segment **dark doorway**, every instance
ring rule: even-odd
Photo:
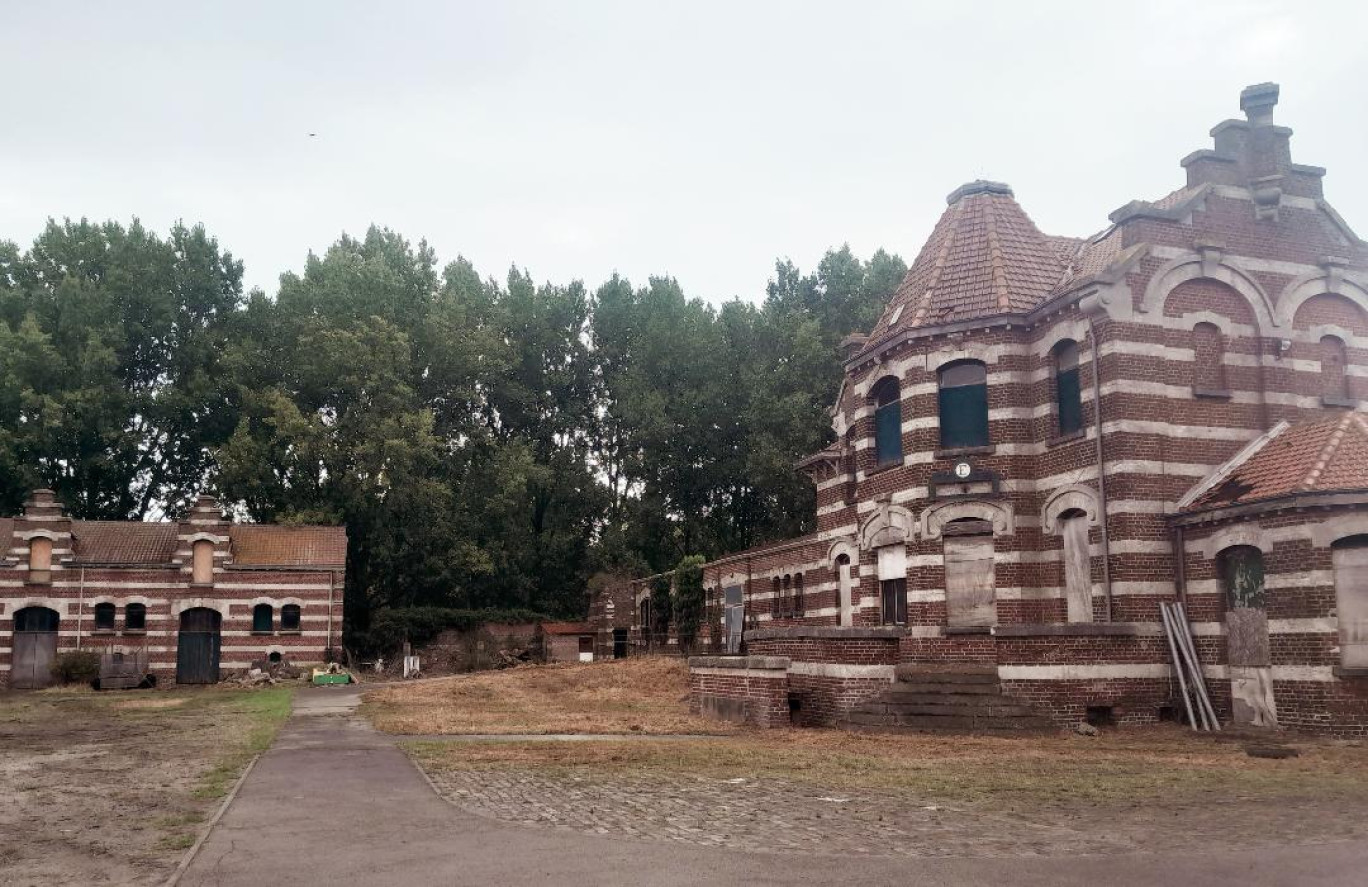
[[[613,657],[616,659],[625,658],[628,653],[629,634],[628,629],[622,628],[617,628],[613,630]]]
[[[37,689],[52,685],[56,680],[52,670],[57,648],[59,615],[56,611],[46,607],[35,606],[21,609],[14,613],[13,657],[12,661],[11,686],[16,689]]]
[[[206,608],[192,608],[181,613],[177,652],[177,682],[184,684],[213,684],[219,681],[221,634],[221,616],[217,611]]]

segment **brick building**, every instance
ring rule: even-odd
[[[50,664],[58,654],[74,650],[147,655],[151,672],[163,682],[210,683],[255,661],[284,657],[296,662],[321,662],[341,637],[347,539],[344,527],[237,525],[226,520],[214,500],[203,496],[179,524],[72,520],[50,490],[36,490],[18,517],[0,519],[0,682],[15,688],[44,686],[52,680]]]
[[[1263,83],[1240,94],[1245,117],[1213,128],[1214,147],[1184,157],[1185,185],[1155,201],[1134,201],[1111,213],[1108,228],[1085,240],[1040,232],[1005,184],[977,181],[959,188],[873,330],[846,339],[843,383],[831,413],[837,442],[798,465],[817,485],[817,532],[708,563],[711,649],[744,647],[746,658],[696,658],[692,672],[695,707],[762,722],[836,723],[898,678],[959,663],[1025,709],[1066,724],[1095,711],[1122,722],[1148,722],[1170,713],[1178,698],[1159,612],[1161,601],[1184,601],[1217,710],[1237,722],[1368,734],[1368,424],[1360,410],[1368,394],[1368,247],[1324,199],[1321,169],[1292,162],[1289,130],[1272,122],[1278,86]]]

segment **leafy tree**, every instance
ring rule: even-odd
[[[672,616],[671,575],[663,574],[652,579],[650,587],[650,630],[653,638],[662,643],[668,634]]]
[[[673,612],[678,640],[683,650],[689,651],[693,649],[703,617],[706,600],[703,574],[704,556],[692,555],[681,560],[674,572]]]

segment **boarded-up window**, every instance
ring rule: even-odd
[[[116,609],[115,604],[107,602],[95,604],[94,611],[94,628],[99,631],[111,631],[115,629],[116,615]]]
[[[207,585],[213,583],[213,564],[214,544],[208,540],[200,540],[193,543],[192,583],[199,585]]]
[[[282,631],[297,631],[300,629],[301,617],[301,610],[298,605],[290,604],[286,604],[281,609],[280,627]]]
[[[843,626],[851,626],[853,619],[853,592],[850,559],[848,555],[842,554],[837,557],[839,624]]]
[[[772,579],[771,618],[776,619],[781,618],[783,610],[782,597],[782,579],[777,576]]]
[[[49,571],[51,567],[53,545],[52,540],[45,537],[38,536],[29,539],[29,570],[36,575],[29,577],[34,581],[47,581]]]
[[[125,630],[130,631],[143,631],[146,627],[146,605],[139,603],[131,603],[126,606],[125,611]]]
[[[273,607],[269,604],[257,604],[253,609],[252,631],[255,633],[269,633],[273,631],[274,614]]]
[[[1079,351],[1077,343],[1072,340],[1065,340],[1057,345],[1054,350],[1054,373],[1057,416],[1057,430],[1060,435],[1070,434],[1082,430],[1083,424],[1079,370]]]
[[[1267,622],[1263,556],[1258,548],[1251,546],[1235,546],[1223,550],[1218,557],[1218,567],[1227,604],[1226,622],[1227,628],[1227,662],[1232,667],[1267,667],[1271,663]]]
[[[947,624],[952,627],[990,626],[996,623],[994,585],[994,548],[992,535],[955,535],[944,535],[944,563],[946,591]]]
[[[1082,511],[1065,512],[1060,522],[1063,541],[1063,566],[1068,622],[1090,622],[1093,618],[1091,572],[1087,517]]]
[[[1195,391],[1210,393],[1226,391],[1226,382],[1224,364],[1224,337],[1220,329],[1214,324],[1203,322],[1196,325],[1193,330],[1194,364],[1193,386]]]
[[[960,361],[943,366],[939,372],[939,408],[940,444],[942,448],[954,448],[984,446],[989,445],[989,431],[986,374],[986,366],[978,361]]]
[[[1320,362],[1322,395],[1327,398],[1339,400],[1347,399],[1349,395],[1346,372],[1346,354],[1344,342],[1336,336],[1328,335],[1320,339]]]
[[[883,624],[907,624],[907,606],[906,579],[907,567],[905,547],[901,544],[878,548],[878,569],[880,584],[881,610],[881,620]]]
[[[1243,608],[1265,608],[1265,596],[1264,573],[1262,552],[1254,546],[1233,546],[1222,551],[1219,558],[1219,566],[1228,607],[1232,609]]]
[[[1348,668],[1368,668],[1368,535],[1359,535],[1335,543],[1333,555],[1342,666]]]
[[[871,393],[875,402],[875,439],[877,463],[881,466],[900,463],[903,455],[902,442],[902,420],[899,383],[896,378],[888,377],[876,384]]]
[[[802,572],[794,575],[793,590],[793,613],[795,617],[800,617],[804,615],[805,611],[805,602],[804,577]]]

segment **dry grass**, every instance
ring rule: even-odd
[[[502,671],[478,673],[380,689],[367,694],[363,711],[381,731],[404,734],[492,734],[601,733],[605,734],[732,733],[736,728],[688,714],[688,668],[680,658],[636,657],[601,663],[528,666]]]
[[[1125,730],[1096,738],[1062,735],[1022,738],[863,735],[826,730],[756,731],[730,738],[660,742],[547,743],[415,743],[412,750],[425,767],[441,769],[529,769],[587,779],[632,776],[774,779],[807,784],[823,790],[912,790],[919,797],[955,802],[995,801],[1000,803],[1163,802],[1168,805],[1239,800],[1310,798],[1368,799],[1368,749],[1359,744],[1319,740],[1296,740],[1302,756],[1282,761],[1247,757],[1240,743],[1195,736],[1175,727]]]

